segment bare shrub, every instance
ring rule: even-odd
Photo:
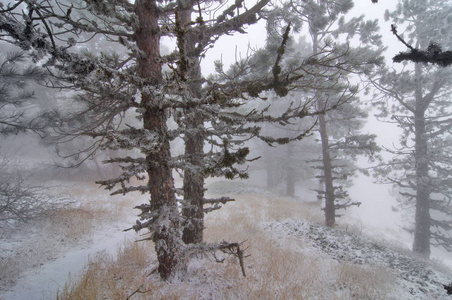
[[[17,168],[13,168],[8,160],[3,159],[0,163],[0,235],[6,235],[11,230],[21,224],[29,222],[33,219],[47,214],[67,204],[68,197],[61,195],[56,195],[51,193],[51,188],[43,185],[33,185],[28,182],[29,176],[26,176],[24,171]]]
[[[40,266],[50,260],[55,259],[74,246],[92,244],[92,237],[98,228],[105,228],[105,226],[115,226],[119,232],[127,226],[118,225],[128,217],[125,212],[142,200],[131,195],[125,197],[119,196],[112,198],[107,195],[99,195],[99,189],[94,183],[78,183],[77,185],[65,186],[59,186],[56,193],[70,196],[73,202],[58,209],[47,210],[40,218],[30,219],[28,223],[23,223],[3,238],[8,243],[3,243],[0,248],[0,292],[12,286],[17,280],[23,271]]]

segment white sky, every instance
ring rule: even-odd
[[[362,222],[366,224],[367,229],[380,238],[396,241],[410,249],[412,237],[401,229],[403,216],[399,213],[395,213],[391,208],[397,204],[387,185],[375,185],[370,178],[362,176],[356,179],[355,185],[350,191],[352,198],[358,199],[364,203],[360,208],[351,209],[352,218],[349,222]],[[226,66],[235,61],[236,55],[246,56],[248,45],[252,48],[259,48],[265,44],[266,35],[263,23],[257,25],[251,26],[247,29],[248,34],[237,34],[233,36],[223,37],[218,41],[214,49],[208,52],[202,64],[204,74],[212,73],[214,70],[213,61],[222,59]],[[390,31],[391,23],[384,21],[384,14],[386,10],[393,11],[399,1],[392,0],[380,0],[376,5],[369,0],[355,0],[355,6],[349,16],[358,16],[364,14],[366,19],[378,19],[383,41],[388,50],[384,53],[388,66],[392,65],[392,57],[400,51],[405,51],[405,48]],[[377,142],[391,149],[393,142],[397,143],[399,131],[394,124],[387,124],[379,122],[372,118],[364,130],[378,135]],[[363,101],[370,100],[363,97]]]
[[[214,72],[214,68],[213,61],[221,59],[227,65],[234,62],[237,55],[241,55],[245,58],[249,46],[254,49],[264,46],[266,37],[265,24],[262,22],[247,28],[247,34],[237,34],[220,38],[217,42],[214,48],[209,51],[202,63],[203,73],[208,74]],[[387,9],[394,10],[398,1],[380,0],[378,4],[374,4],[369,0],[355,0],[355,5],[349,16],[358,16],[364,14],[366,19],[379,19],[380,29],[384,39],[384,43],[388,48],[385,55],[389,63],[394,55],[400,51],[404,50],[403,45],[394,37],[390,31],[390,23],[384,21],[384,14]]]

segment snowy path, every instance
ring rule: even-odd
[[[118,225],[93,235],[92,240],[95,242],[90,245],[74,248],[62,256],[53,261],[51,261],[36,269],[25,272],[14,287],[9,291],[0,296],[1,300],[25,300],[54,299],[57,289],[62,289],[70,274],[78,274],[83,268],[90,258],[94,256],[97,252],[104,251],[112,255],[116,255],[118,249],[127,239],[131,240],[135,238],[135,233],[131,231],[124,233],[121,229],[126,227]]]

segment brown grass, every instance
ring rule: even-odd
[[[287,218],[302,218],[314,221],[323,219],[319,207],[296,203],[287,199],[271,199],[263,196],[249,195],[237,195],[235,203],[229,203],[221,210],[207,215],[206,222],[205,241],[210,242],[225,240],[232,242],[240,242],[245,241],[246,253],[250,255],[245,261],[247,277],[242,278],[239,264],[235,258],[224,256],[225,261],[222,265],[205,258],[194,259],[189,268],[189,277],[186,281],[175,284],[161,282],[156,274],[148,276],[156,264],[151,244],[129,242],[119,251],[116,259],[105,254],[100,254],[91,260],[80,277],[74,277],[59,293],[56,299],[127,299],[130,295],[132,300],[147,299],[337,299],[385,299],[391,289],[394,277],[385,269],[381,268],[340,263],[330,260],[331,264],[324,263],[330,259],[320,253],[314,253],[302,241],[283,237],[277,242],[260,229],[259,223],[272,220],[281,220]]]
[[[60,300],[65,299],[77,300],[88,299],[126,299],[137,288],[148,291],[148,296],[151,295],[154,288],[152,281],[146,280],[146,266],[150,265],[149,252],[149,244],[143,243],[125,243],[124,247],[118,250],[116,259],[105,253],[99,253],[88,263],[83,272],[83,276],[78,279],[72,279],[67,282],[62,290],[57,295],[56,299]]]

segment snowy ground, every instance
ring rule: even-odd
[[[158,295],[170,295],[173,290],[184,290],[183,299],[255,299],[263,287],[272,286],[273,294],[262,294],[258,299],[271,299],[287,290],[286,282],[292,281],[300,290],[279,298],[291,299],[289,295],[298,295],[307,299],[364,299],[359,295],[367,295],[368,299],[450,299],[442,285],[452,283],[450,271],[416,259],[407,252],[378,244],[372,239],[343,230],[326,228],[316,223],[320,214],[317,206],[312,202],[302,203],[303,199],[284,199],[257,187],[233,182],[211,184],[210,191],[220,195],[227,195],[233,192],[237,202],[226,205],[226,208],[208,216],[208,226],[216,229],[207,232],[207,239],[218,240],[218,232],[232,225],[241,227],[226,231],[234,241],[238,232],[242,234],[241,238],[249,239],[251,257],[246,262],[249,275],[248,279],[226,278],[216,270],[221,267],[215,264],[206,271],[194,261],[193,277],[177,287],[173,285],[162,285]],[[80,205],[80,214],[72,218],[56,218],[52,224],[44,222],[24,226],[20,232],[3,241],[0,245],[0,259],[2,266],[9,266],[8,276],[0,277],[0,300],[54,299],[56,290],[63,287],[70,274],[78,274],[90,258],[100,251],[114,255],[125,239],[133,240],[137,236],[132,232],[125,233],[121,230],[128,227],[136,220],[130,208],[146,199],[139,196],[114,202],[105,192],[92,185],[88,187],[84,185],[72,193]],[[263,267],[267,259],[281,255],[281,261],[275,261],[276,266]],[[282,262],[291,268],[278,276],[278,265]],[[82,203],[101,203],[101,206],[82,206]],[[306,282],[306,277],[317,278],[311,282]],[[86,223],[89,228],[80,227],[80,223]],[[272,252],[261,257],[270,247]],[[248,294],[244,294],[243,290],[253,290]],[[242,285],[242,291],[237,287],[237,282]],[[237,266],[232,265],[236,273]]]
[[[132,213],[131,208],[142,200],[132,200],[127,204],[123,204],[124,199],[110,199],[107,193],[91,183],[78,183],[69,187],[61,188],[63,192],[69,192],[75,203],[72,207],[47,219],[39,220],[23,225],[16,232],[1,240],[0,245],[0,261],[2,269],[0,273],[0,300],[20,300],[51,299],[55,297],[57,290],[62,288],[70,276],[79,273],[88,261],[98,253],[103,252],[115,255],[118,247],[122,246],[127,239],[131,240],[137,237],[133,231],[123,232],[123,230],[135,222],[136,218]],[[114,206],[119,203],[126,211],[118,211]]]
[[[289,236],[291,236],[304,241],[308,240],[312,247],[325,253],[333,259],[339,261],[345,261],[353,264],[375,266],[387,268],[396,275],[397,287],[396,292],[393,299],[452,299],[452,296],[448,296],[443,285],[449,285],[452,281],[452,273],[447,270],[438,271],[429,263],[418,259],[408,253],[402,254],[390,248],[380,245],[365,238],[350,233],[343,230],[334,229],[330,229],[320,225],[307,222],[301,220],[287,219],[287,220],[262,224],[262,228],[270,233],[279,239]]]

